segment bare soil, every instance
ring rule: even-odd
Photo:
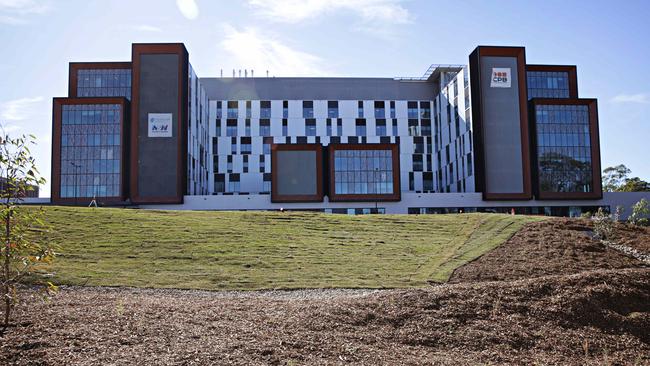
[[[23,365],[339,365],[491,364],[650,365],[650,268],[592,240],[585,233],[590,223],[577,220],[551,220],[543,223],[530,224],[504,245],[456,271],[451,280],[459,283],[436,285],[423,289],[387,290],[323,290],[224,292],[88,287],[66,287],[49,302],[33,301],[17,309],[16,323],[0,340],[0,364]],[[648,239],[642,232],[631,229],[632,234],[619,233],[622,237]]]
[[[589,220],[557,218],[528,224],[505,243],[473,261],[455,270],[450,279],[451,283],[474,281],[500,281],[530,278],[548,275],[573,274],[589,270],[635,268],[644,267],[644,263],[607,246],[592,238],[591,231],[593,227]],[[644,253],[650,253],[650,229],[618,224],[612,241],[629,246]]]

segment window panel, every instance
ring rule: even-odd
[[[592,192],[592,171],[591,152],[589,146],[589,120],[588,105],[537,105],[535,113],[537,117],[538,173],[540,190],[544,192]]]
[[[335,194],[393,194],[392,150],[336,150],[334,153],[334,160]]]

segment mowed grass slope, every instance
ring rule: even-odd
[[[163,211],[99,208],[46,207],[46,221],[53,225],[51,240],[61,247],[54,266],[55,283],[77,285],[158,287],[204,289],[327,288],[331,287],[370,288],[418,287],[432,281],[446,281],[454,269],[504,242],[526,223],[541,218],[491,214],[425,215],[377,215],[355,216],[308,213]]]

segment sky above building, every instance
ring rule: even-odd
[[[35,153],[41,173],[49,180],[51,155],[51,114],[53,97],[67,96],[69,61],[130,61],[131,42],[184,42],[189,52],[190,60],[199,77],[232,76],[233,70],[253,70],[257,76],[321,76],[388,77],[421,76],[430,64],[467,64],[470,52],[478,45],[526,46],[527,63],[577,65],[580,97],[598,99],[603,167],[624,163],[631,169],[634,176],[650,180],[650,76],[647,66],[650,55],[650,1],[517,1],[351,0],[156,0],[68,1],[0,0],[0,122],[10,134],[35,134],[38,144]],[[49,184],[42,188],[41,196],[49,196]]]

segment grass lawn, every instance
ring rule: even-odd
[[[422,215],[377,215],[355,216],[308,213],[164,211],[99,208],[74,208],[47,206],[45,220],[54,225],[50,239],[60,247],[60,254],[54,262],[55,284],[211,289],[326,288],[333,287],[370,288],[418,287],[426,285],[428,281],[446,281],[454,269],[504,242],[526,223],[543,218],[492,214]]]

